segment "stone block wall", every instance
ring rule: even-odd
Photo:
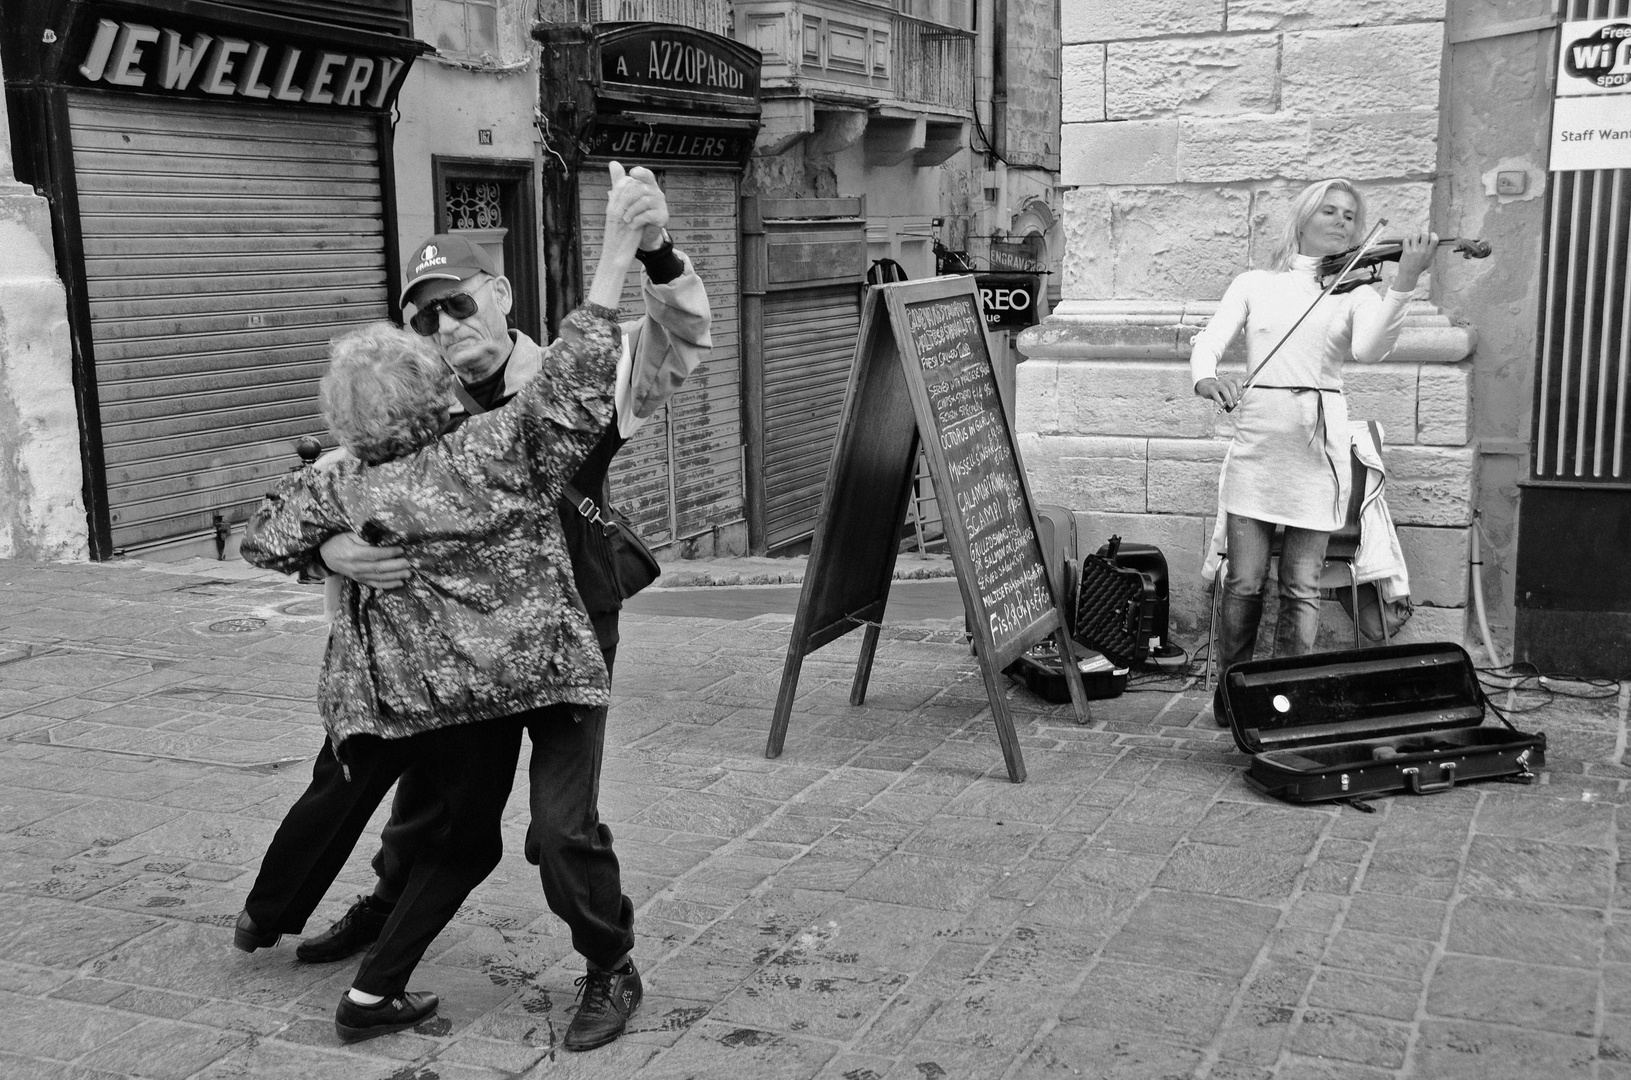
[[[1232,432],[1228,415],[1193,395],[1187,363],[1190,344],[1233,276],[1266,262],[1296,194],[1309,182],[1341,174],[1357,183],[1388,236],[1429,225],[1434,204],[1445,8],[1444,0],[1386,0],[1361,6],[1320,0],[1082,0],[1063,6],[1062,176],[1067,244],[1062,305],[1045,322],[1021,335],[1015,422],[1036,499],[1076,510],[1083,549],[1093,550],[1114,534],[1163,547],[1171,569],[1175,631],[1192,634],[1205,625],[1209,600],[1198,573],[1215,521],[1219,469]],[[1477,470],[1471,439],[1473,333],[1438,310],[1425,278],[1398,346],[1383,364],[1347,366],[1350,415],[1377,421],[1385,431],[1389,503],[1405,549],[1418,611],[1410,635],[1461,639],[1467,601],[1467,549]],[[1326,635],[1347,641],[1352,624],[1334,612]]]
[[[0,94],[0,250],[7,254],[0,262],[0,558],[49,559],[85,559],[88,555],[88,527],[83,499],[78,415],[72,381],[72,360],[65,292],[56,272],[48,206],[30,187],[15,180],[5,99]]]

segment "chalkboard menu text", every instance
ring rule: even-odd
[[[1062,643],[1068,634],[1043,559],[1034,512],[994,371],[975,283],[966,275],[872,287],[866,298],[852,373],[767,745],[769,758],[782,753],[803,656],[857,628],[865,631],[850,701],[858,706],[864,697],[921,444],[930,467],[989,702],[1011,780],[1022,781],[1026,771],[1006,699],[1003,668],[1052,634]],[[1067,668],[1067,680],[1078,722],[1088,722],[1087,701],[1075,669]]]

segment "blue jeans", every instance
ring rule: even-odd
[[[1276,524],[1228,513],[1226,527],[1227,559],[1221,586],[1223,590],[1218,661],[1222,672],[1235,663],[1252,659],[1263,605],[1263,594],[1269,567]],[[1329,533],[1325,532],[1286,526],[1279,563],[1279,607],[1273,656],[1293,656],[1313,652],[1319,622],[1320,606],[1319,584]]]

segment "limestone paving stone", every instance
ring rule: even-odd
[[[1188,843],[1179,845],[1154,884],[1159,888],[1229,897],[1260,902],[1270,902],[1290,892],[1293,883],[1304,871],[1304,857],[1301,853],[1257,850],[1208,844]]]
[[[919,1080],[926,1076],[946,1077],[957,1076],[990,1076],[1003,1066],[1009,1055],[1003,1049],[954,1044],[927,1039],[914,1042],[905,1048],[895,1066],[885,1075],[884,1080]]]
[[[1600,980],[1595,972],[1450,954],[1442,959],[1433,973],[1426,1002],[1427,1011],[1438,1017],[1485,1020],[1576,1035],[1593,1035]]]
[[[1236,978],[1246,974],[1274,927],[1279,913],[1271,908],[1224,898],[1156,891],[1143,900],[1105,948],[1104,956],[1134,962],[1165,965],[1192,972]]]
[[[1331,938],[1323,956],[1323,963],[1331,967],[1395,979],[1419,982],[1428,970],[1434,956],[1434,944],[1424,941],[1403,940],[1365,932],[1344,929]]]
[[[1308,992],[1308,1005],[1327,1010],[1341,1010],[1408,1023],[1414,1020],[1422,993],[1422,984],[1417,981],[1394,979],[1335,969],[1321,969]]]
[[[1611,896],[1613,869],[1612,857],[1600,850],[1501,837],[1476,836],[1473,840],[1459,887],[1469,895],[1544,901],[1580,906],[1605,906]]]
[[[848,890],[847,895],[855,898],[917,903],[943,910],[968,910],[1002,876],[999,868],[991,866],[968,866],[953,860],[901,853],[888,855]]]
[[[238,1033],[220,1032],[157,1019],[122,1034],[115,1044],[99,1048],[79,1060],[80,1065],[116,1073],[138,1072],[159,1080],[183,1080],[240,1046],[246,1045],[251,1037]]]
[[[1416,1075],[1445,1080],[1531,1080],[1543,1076],[1560,1080],[1575,1080],[1593,1075],[1593,1059],[1597,1056],[1595,1040],[1493,1024],[1424,1020],[1411,1058]]]
[[[1014,1074],[1015,1080],[1059,1080],[1083,1076],[1081,1067],[1084,1062],[1092,1062],[1101,1080],[1147,1080],[1151,1077],[1175,1077],[1192,1075],[1202,1059],[1202,1050],[1154,1039],[1140,1038],[1085,1023],[1062,1023],[1050,1030],[1024,1060]]]
[[[1310,1009],[1304,1012],[1291,1036],[1291,1049],[1311,1056],[1329,1057],[1390,1068],[1403,1066],[1410,1035],[1408,1027],[1392,1021],[1356,1014]]]
[[[815,1075],[835,1051],[831,1044],[747,1027],[704,1020],[690,1029],[671,1047],[661,1052],[640,1070],[641,1080],[687,1080],[698,1075],[729,1075],[761,1077],[765,1080],[804,1080]]]
[[[1448,951],[1533,963],[1595,968],[1602,962],[1605,943],[1605,920],[1603,910],[1554,906],[1483,897],[1468,897],[1454,906],[1445,946]]]

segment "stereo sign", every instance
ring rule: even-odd
[[[1038,305],[1041,278],[1036,274],[990,272],[978,272],[973,275],[979,292],[987,330],[1026,328],[1039,322]]]

